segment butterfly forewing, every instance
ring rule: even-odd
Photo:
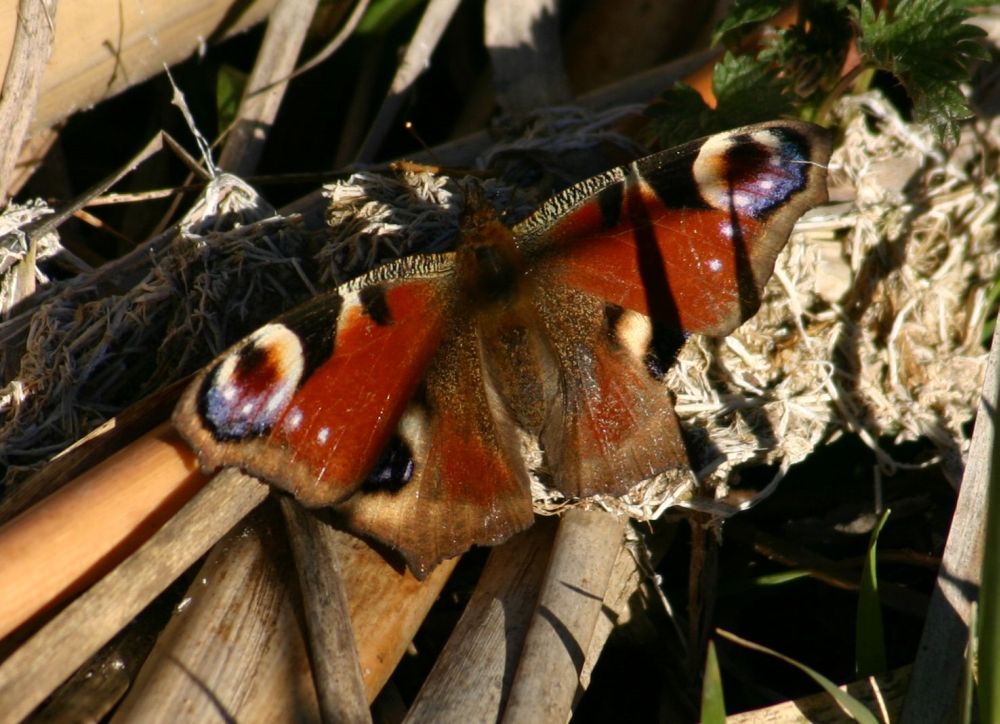
[[[204,468],[236,465],[289,491],[307,505],[331,505],[349,496],[373,471],[393,437],[405,408],[424,376],[445,329],[451,280],[449,256],[408,259],[312,300],[252,334],[206,368],[187,389],[174,415],[175,426],[197,451]]]
[[[686,333],[726,335],[756,311],[763,287],[796,219],[807,209],[825,199],[824,168],[830,144],[823,130],[808,124],[781,122],[744,128],[650,156],[607,173],[553,198],[514,230],[537,273],[551,272],[553,281],[653,317],[657,324],[671,326]]]

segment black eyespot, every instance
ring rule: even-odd
[[[382,492],[392,494],[398,493],[412,479],[415,467],[412,453],[406,441],[398,435],[394,435],[384,450],[380,458],[361,486],[365,492]]]

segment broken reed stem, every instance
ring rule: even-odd
[[[416,724],[427,722],[498,721],[509,693],[511,683],[544,577],[558,524],[554,517],[544,517],[503,545],[493,548],[470,600],[407,713],[407,721]]]
[[[0,629],[5,637],[92,583],[91,588],[50,621],[0,665],[0,701],[17,703],[0,714],[0,722],[15,721],[25,716],[268,495],[268,486],[230,469],[206,483],[193,454],[165,422],[0,528]],[[360,665],[353,663],[354,674],[364,671],[363,696],[353,694],[351,706],[359,718],[369,715],[362,701],[372,700],[392,672],[458,560],[444,561],[424,582],[397,571],[383,557],[354,536],[323,526],[324,547],[337,546],[351,618],[358,633]],[[327,567],[311,553],[304,558],[311,571],[302,580],[318,579]],[[313,654],[318,676],[326,676],[332,667]],[[348,683],[340,682],[342,692],[358,687],[348,671]],[[348,627],[337,634],[343,639],[353,638]],[[328,620],[321,645],[330,640]],[[329,592],[329,581],[320,588]]]
[[[988,508],[994,451],[1000,443],[994,421],[1000,397],[1000,318],[992,338],[988,364],[985,372],[968,462],[962,481],[935,587],[927,612],[917,657],[914,662],[901,720],[905,724],[922,724],[956,718],[970,649],[974,608],[980,593]]]
[[[56,0],[20,0],[17,10],[13,43],[0,94],[0,125],[4,130],[5,139],[0,145],[0,208],[7,204],[8,198],[7,184],[12,175],[35,110],[43,78],[53,46]]]

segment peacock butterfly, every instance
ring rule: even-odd
[[[307,506],[335,506],[350,527],[399,550],[417,576],[475,544],[497,544],[533,523],[527,448],[541,454],[546,478],[565,496],[617,495],[662,472],[689,466],[664,374],[689,334],[726,335],[755,313],[776,258],[799,215],[826,199],[825,170],[831,143],[822,128],[800,122],[780,121],[751,126],[688,143],[590,178],[554,196],[524,221],[509,229],[485,200],[468,198],[455,252],[402,258],[318,296],[251,334],[205,368],[185,391],[172,419],[180,433],[197,451],[203,469],[235,465],[286,490]]]

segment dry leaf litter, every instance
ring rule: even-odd
[[[313,291],[299,270],[297,260],[305,254],[305,241],[296,219],[278,216],[248,185],[231,175],[214,178],[180,224],[129,254],[96,270],[44,288],[35,307],[0,323],[0,369],[15,370],[0,391],[0,464],[7,466],[6,484],[19,478],[129,404],[194,370],[238,338]],[[17,253],[18,232],[9,232],[0,241],[7,254]],[[259,305],[259,299],[275,299],[274,305]],[[25,253],[21,258],[35,266],[38,262]]]

